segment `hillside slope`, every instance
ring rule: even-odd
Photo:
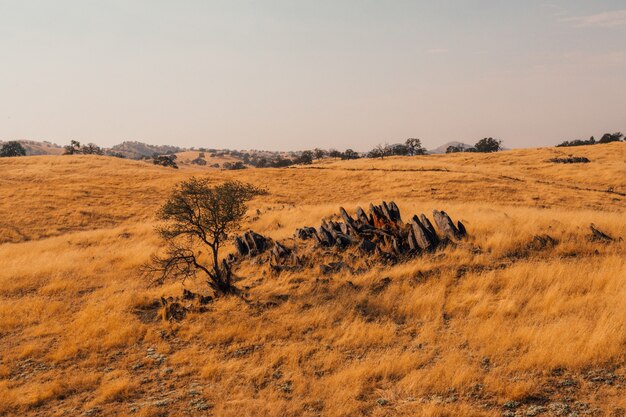
[[[423,415],[428,416],[623,415],[626,405],[626,243],[618,237],[626,237],[626,143],[616,143],[571,149],[529,149],[490,154],[435,155],[347,161],[324,160],[314,165],[284,169],[204,170],[183,166],[178,171],[137,161],[85,155],[0,158],[0,332],[0,415],[156,415],[282,416]],[[315,226],[343,206],[353,214],[356,206],[393,199],[406,217],[440,208],[466,224],[470,237],[464,243],[394,265],[373,264],[364,270],[324,273],[318,268],[274,274],[267,266],[245,261],[235,273],[247,297],[219,299],[204,312],[190,314],[181,322],[163,322],[158,316],[158,297],[179,296],[184,284],[173,282],[150,287],[138,269],[159,246],[153,215],[173,185],[192,175],[204,175],[216,183],[234,178],[266,187],[269,193],[252,201],[246,227],[275,239],[289,238],[296,227]],[[547,160],[570,154],[590,158],[588,164],[554,164]],[[589,223],[617,239],[607,243],[590,240]],[[206,284],[201,280],[186,282],[183,287],[207,294]],[[549,235],[557,243],[543,244],[536,236]]]

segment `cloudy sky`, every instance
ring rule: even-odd
[[[508,148],[550,145],[568,139],[596,137],[607,131],[626,130],[626,0],[469,0],[409,1],[351,0],[281,1],[199,0],[0,0],[0,140],[19,139],[50,140],[63,145],[73,139],[107,146],[127,140],[186,146],[297,150],[316,147],[366,150],[378,143],[394,143],[409,137],[419,137],[429,148],[454,140],[472,143],[485,136],[500,137]]]

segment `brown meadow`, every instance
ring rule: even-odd
[[[0,415],[84,415],[377,416],[624,415],[626,408],[626,245],[621,238],[607,244],[590,239],[589,223],[616,238],[626,237],[626,143],[562,149],[549,148],[508,151],[494,154],[456,154],[347,161],[327,160],[303,167],[230,171],[184,166],[178,171],[141,162],[94,156],[40,156],[0,159]],[[268,194],[253,199],[245,226],[274,239],[290,238],[297,227],[318,225],[321,218],[336,213],[340,205],[353,213],[357,206],[394,199],[405,216],[441,208],[465,224],[471,237],[461,244],[393,266],[377,265],[363,273],[323,275],[318,269],[272,274],[267,267],[247,262],[234,272],[248,296],[219,299],[206,312],[190,314],[181,322],[162,322],[154,302],[161,296],[180,295],[182,288],[207,293],[203,280],[149,287],[138,271],[158,247],[154,214],[174,184],[193,175],[207,177],[216,183],[233,178],[267,188]],[[569,153],[589,158],[592,163],[563,165],[546,162]],[[547,234],[559,241],[557,245],[534,246],[533,236]],[[384,288],[379,285],[383,277],[391,280]]]

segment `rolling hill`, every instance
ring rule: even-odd
[[[386,416],[445,416],[622,415],[626,407],[626,242],[626,142],[583,147],[528,149],[489,154],[469,153],[345,161],[326,159],[310,165],[283,169],[203,170],[183,164],[178,171],[138,161],[88,155],[0,158],[0,384],[0,415],[53,415]],[[331,271],[320,267],[276,273],[267,265],[245,260],[234,272],[245,296],[220,299],[178,321],[163,321],[159,315],[159,297],[180,296],[183,288],[207,295],[208,288],[202,279],[151,286],[139,269],[160,246],[154,215],[174,185],[193,175],[207,177],[215,184],[231,178],[263,186],[268,192],[249,203],[249,216],[244,227],[274,239],[290,239],[297,227],[316,226],[344,206],[353,215],[356,207],[394,200],[404,216],[443,209],[466,225],[469,237],[460,243],[395,264],[372,262],[355,252],[355,267]],[[589,158],[586,164],[556,164],[549,159],[571,155]],[[592,237],[590,223],[615,239],[605,242]],[[319,259],[320,266],[336,257],[331,247]]]

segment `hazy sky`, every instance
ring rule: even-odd
[[[538,146],[626,129],[626,0],[563,0],[351,1],[127,0],[0,0],[0,140],[19,139],[50,140],[63,145],[73,139],[108,146],[127,140],[187,146],[297,150],[316,147],[366,150],[378,143],[394,143],[409,137],[419,137],[428,148],[454,139],[472,143],[486,135],[501,138],[508,147]]]

